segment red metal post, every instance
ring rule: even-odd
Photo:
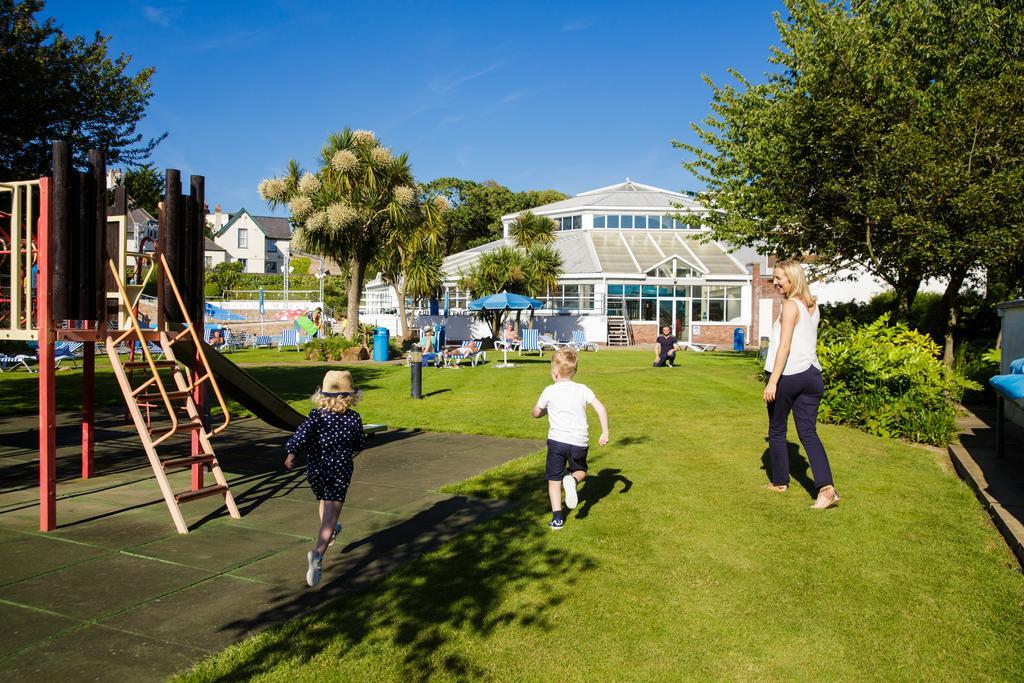
[[[56,473],[55,450],[55,379],[54,356],[55,327],[53,319],[51,292],[53,283],[52,260],[52,215],[51,178],[40,179],[40,214],[37,226],[38,252],[37,303],[38,310],[39,396],[40,529],[45,532],[56,528]]]
[[[94,435],[95,413],[94,391],[95,381],[95,356],[96,344],[88,341],[83,347],[83,376],[82,421],[82,467],[81,476],[86,480],[94,475]],[[87,321],[84,326],[86,330],[91,329],[91,323]]]

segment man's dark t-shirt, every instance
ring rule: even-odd
[[[662,356],[666,356],[674,349],[678,339],[673,335],[668,336],[660,335],[656,339],[656,343],[660,344],[661,350],[660,352]]]

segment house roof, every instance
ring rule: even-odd
[[[675,256],[702,271],[707,278],[742,278],[748,276],[747,269],[716,242],[704,242],[685,230],[636,231],[629,230],[584,230],[558,232],[553,246],[563,259],[563,276],[630,276],[643,277],[650,270]],[[502,239],[449,256],[444,260],[443,269],[447,279],[453,280],[459,277],[460,272],[467,272],[483,253],[514,244],[511,240]]]
[[[534,214],[545,215],[554,214],[577,210],[595,210],[599,211],[620,210],[654,210],[672,213],[682,210],[702,211],[702,206],[689,195],[631,181],[627,178],[624,182],[580,193],[573,197],[530,209]],[[502,216],[503,219],[514,219],[519,212]]]
[[[243,215],[248,215],[253,222],[259,227],[268,239],[277,240],[290,240],[292,236],[290,223],[288,219],[284,218],[268,216],[256,216],[250,213],[243,207],[228,220],[215,235],[216,238],[223,234]]]
[[[224,252],[225,250],[214,241],[207,237],[208,238],[204,238],[204,248],[206,252],[215,251],[219,251]]]
[[[136,207],[129,210],[129,215],[132,221],[135,225],[144,224],[150,222],[156,223],[158,221],[147,211],[144,208]]]

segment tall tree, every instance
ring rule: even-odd
[[[125,172],[122,178],[122,183],[126,186],[129,197],[134,201],[135,205],[144,209],[154,217],[158,217],[158,205],[162,198],[165,187],[164,174],[158,171],[154,165],[146,164],[134,169],[130,169]]]
[[[566,195],[555,190],[531,190],[523,192],[515,192],[492,180],[481,182],[450,177],[436,179],[424,185],[425,192],[442,195],[447,199],[451,208],[446,215],[445,253],[450,254],[502,238],[502,216],[564,199]]]
[[[949,282],[946,300],[953,324],[960,288],[970,273],[1001,266],[1024,247],[1022,190],[1024,179],[1024,19],[1019,2],[992,0],[937,2],[926,0],[786,0],[789,17],[775,17],[783,47],[772,49],[767,82],[755,85],[733,72],[739,86],[709,84],[713,91],[712,114],[694,128],[701,144],[672,143],[692,154],[684,166],[708,185],[705,200],[714,211],[708,216],[715,238],[755,246],[782,256],[816,255],[819,264],[836,268],[853,263],[881,278],[897,291],[897,312],[906,313],[923,279],[940,276]],[[952,323],[946,351],[951,351]]]
[[[417,207],[408,220],[388,225],[382,245],[372,263],[379,271],[382,277],[392,288],[397,298],[401,337],[409,337],[410,322],[405,303],[407,298],[419,299],[435,296],[442,284],[444,276],[442,268],[445,231],[442,215],[447,207],[447,200],[441,195],[432,196],[421,194]]]
[[[395,156],[369,131],[345,128],[342,132],[331,134],[321,151],[318,171],[305,173],[294,159],[290,162],[283,177],[264,180],[259,185],[259,194],[274,207],[287,202],[293,224],[298,226],[292,240],[297,249],[332,258],[349,266],[348,277],[346,335],[354,339],[359,332],[359,305],[367,267],[387,242],[388,235],[403,232],[405,225],[415,222],[422,215],[418,195],[406,154]]]
[[[123,53],[112,59],[107,53],[110,37],[97,32],[92,39],[66,35],[53,18],[40,22],[36,16],[44,7],[44,0],[0,0],[0,90],[3,102],[0,106],[0,180],[40,176],[50,173],[52,140],[61,139],[69,141],[77,162],[84,163],[87,148],[105,151],[107,163],[134,165],[143,162],[166,134],[146,140],[135,130],[152,95],[151,81],[155,69],[147,67],[132,75],[128,73],[131,57]]]

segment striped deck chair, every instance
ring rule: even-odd
[[[572,335],[572,340],[568,345],[578,351],[587,351],[585,350],[597,351],[597,347],[596,343],[587,341],[583,330],[573,330]]]
[[[300,344],[305,342],[300,340],[300,336],[297,330],[294,327],[283,330],[277,346],[278,352],[282,351],[286,347],[292,347],[296,350],[300,350]]]
[[[521,333],[521,341],[519,352],[520,357],[525,352],[536,352],[542,356],[543,352],[540,345],[539,338],[539,330],[533,329],[524,329]]]
[[[0,372],[13,371],[23,366],[30,373],[35,371],[28,365],[28,361],[35,361],[37,357],[20,354],[13,356],[8,356],[0,351]]]
[[[62,366],[62,362],[70,362],[74,368],[78,368],[77,363],[78,354],[81,350],[83,346],[83,342],[57,342],[55,345],[55,369],[60,369]]]
[[[269,335],[256,335],[253,340],[252,345],[253,348],[271,348],[274,344],[274,338]]]

